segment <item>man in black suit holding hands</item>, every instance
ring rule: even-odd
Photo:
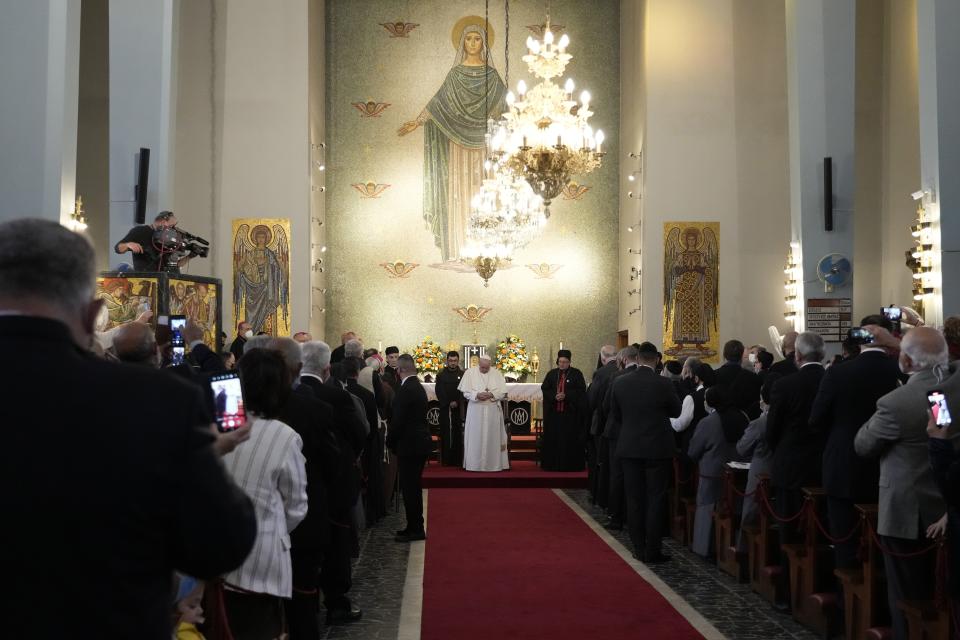
[[[670,380],[655,373],[659,353],[653,344],[646,342],[639,345],[638,365],[634,371],[620,376],[613,381],[611,389],[611,419],[620,423],[620,430],[615,454],[620,458],[624,474],[627,508],[627,521],[635,557],[646,563],[659,563],[670,559],[661,550],[667,491],[675,445],[673,432],[669,418],[678,417],[681,411],[681,403]]]
[[[386,440],[387,447],[398,457],[398,474],[406,512],[406,527],[397,533],[396,539],[399,543],[426,540],[424,525],[421,475],[432,445],[426,418],[428,404],[426,392],[417,378],[413,358],[406,353],[398,357],[399,384],[393,406],[393,417]]]
[[[745,346],[738,340],[730,340],[724,344],[723,353],[725,362],[716,372],[717,384],[724,384],[729,388],[732,398],[738,409],[744,412],[752,420],[757,418],[761,413],[759,402],[762,383],[761,379],[755,372],[743,368],[742,363]]]

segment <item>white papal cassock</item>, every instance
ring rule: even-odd
[[[507,396],[506,383],[501,373],[492,367],[485,374],[477,367],[473,367],[465,372],[458,388],[468,401],[464,437],[464,468],[469,471],[480,471],[491,472],[509,469],[506,432],[503,418],[501,401]],[[477,394],[487,391],[494,395],[494,400],[476,400]]]

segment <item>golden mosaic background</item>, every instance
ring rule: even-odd
[[[437,268],[441,256],[422,217],[423,129],[398,138],[397,128],[416,117],[439,88],[455,60],[450,31],[463,16],[484,14],[484,3],[441,0],[386,0],[375,3],[333,0],[327,4],[327,247],[326,337],[335,344],[343,330],[354,329],[369,346],[396,344],[404,349],[429,335],[441,345],[471,343],[475,335],[490,347],[509,333],[516,333],[541,354],[545,373],[561,341],[574,351],[574,365],[591,372],[601,343],[614,342],[617,328],[618,240],[619,3],[615,0],[559,0],[551,3],[552,22],[564,26],[572,41],[569,51],[574,57],[567,70],[580,89],[588,88],[593,96],[591,125],[606,132],[604,168],[575,180],[588,188],[576,199],[557,198],[545,234],[516,255],[511,268],[498,272],[485,289],[476,273]],[[522,78],[530,85],[534,80],[521,60],[530,26],[543,22],[543,3],[511,4],[509,87]],[[491,3],[490,22],[494,30],[493,63],[500,76],[504,75],[505,22],[502,3]],[[470,322],[455,311],[472,305],[489,310],[479,322]],[[404,37],[396,37],[380,23],[417,23]],[[398,278],[392,266],[399,262],[418,265]],[[547,276],[528,265],[546,265]]]

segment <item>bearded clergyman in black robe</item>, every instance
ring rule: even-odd
[[[541,386],[543,397],[543,428],[541,446],[541,468],[550,471],[582,471],[585,464],[585,446],[590,410],[585,379],[581,371],[571,367],[571,354],[569,350],[562,349],[558,352],[557,367],[548,373]]]
[[[441,449],[441,464],[445,466],[463,466],[464,428],[464,419],[466,408],[466,400],[458,388],[464,373],[459,364],[459,353],[451,350],[447,355],[447,366],[437,375],[435,389],[439,405],[439,418]]]

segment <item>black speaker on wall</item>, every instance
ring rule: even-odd
[[[147,192],[148,190],[148,185],[150,154],[150,149],[146,148],[140,148],[138,156],[138,165],[137,180],[135,188],[135,222],[139,224],[145,224]]]
[[[832,157],[825,157],[823,161],[823,168],[824,174],[823,178],[824,206],[824,225],[826,231],[832,231],[834,226],[833,213],[833,186]]]

